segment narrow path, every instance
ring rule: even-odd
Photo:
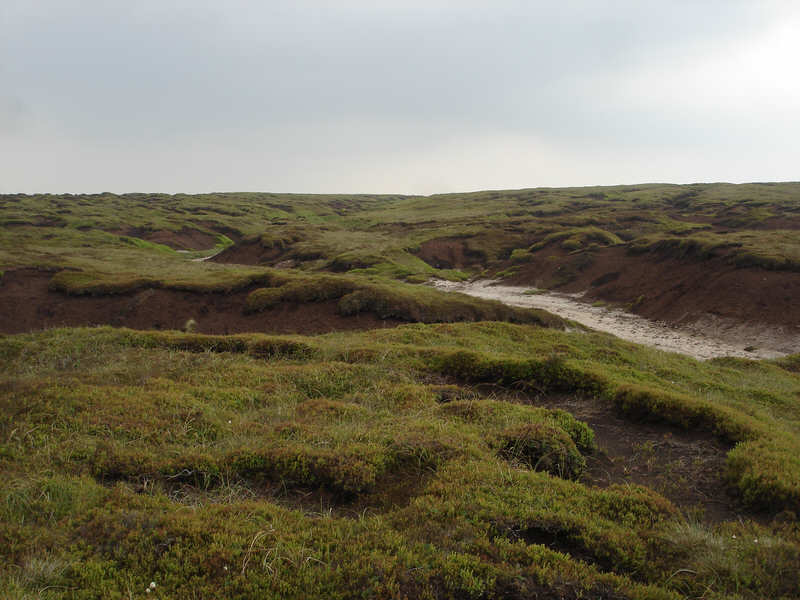
[[[723,356],[731,356],[755,359],[779,357],[788,353],[766,347],[760,347],[748,350],[748,338],[743,338],[741,344],[735,344],[695,330],[672,327],[665,323],[650,321],[631,313],[599,306],[594,306],[579,300],[580,295],[570,295],[523,287],[499,285],[493,280],[480,280],[468,282],[455,282],[436,280],[431,285],[445,291],[455,291],[481,298],[497,300],[513,306],[543,309],[557,315],[577,322],[597,330],[609,333],[626,340],[668,351],[686,354],[702,360]]]

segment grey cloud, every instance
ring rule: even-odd
[[[792,10],[788,3],[714,2],[387,2],[235,1],[204,6],[190,1],[117,3],[94,1],[9,1],[0,10],[0,64],[5,85],[27,109],[30,131],[25,141],[67,140],[93,157],[96,148],[110,148],[124,163],[139,157],[147,169],[156,169],[145,156],[166,153],[177,163],[171,173],[142,174],[139,185],[180,186],[209,176],[201,170],[192,180],[192,163],[176,166],[182,160],[223,163],[252,154],[256,159],[244,161],[254,173],[235,169],[243,185],[269,185],[275,174],[258,162],[283,165],[281,180],[290,190],[335,184],[341,157],[370,163],[375,172],[390,173],[392,190],[403,182],[402,170],[381,166],[402,157],[449,147],[459,140],[498,139],[508,135],[528,136],[532,144],[573,145],[576,152],[607,143],[613,152],[642,152],[693,144],[703,147],[738,142],[769,143],[769,113],[751,115],[753,127],[734,127],[741,115],[720,110],[712,120],[706,111],[676,108],[667,100],[636,106],[614,92],[614,84],[627,73],[714,52],[754,36]],[[289,159],[330,174],[315,180],[298,175],[295,185],[285,176]],[[448,183],[459,188],[458,177],[449,176]]]

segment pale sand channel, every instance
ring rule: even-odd
[[[494,280],[480,280],[468,282],[455,282],[436,280],[431,285],[442,290],[459,292],[481,298],[498,300],[508,305],[542,309],[594,329],[612,334],[625,340],[654,347],[662,350],[686,354],[702,360],[724,356],[731,356],[755,359],[779,357],[789,353],[800,351],[800,338],[786,335],[782,330],[767,330],[751,324],[712,323],[707,319],[688,326],[679,328],[660,322],[651,321],[625,311],[592,305],[579,299],[581,295],[564,294],[525,287],[498,285]],[[752,351],[744,350],[749,346],[756,346]]]

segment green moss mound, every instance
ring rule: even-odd
[[[521,463],[534,470],[547,472],[556,476],[569,479],[577,479],[582,473],[585,467],[585,460],[576,447],[574,442],[562,429],[544,424],[527,424],[506,429],[500,434],[500,453],[507,459]]]

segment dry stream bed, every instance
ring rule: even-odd
[[[581,300],[581,294],[566,294],[527,287],[503,285],[494,280],[478,280],[466,282],[436,280],[431,284],[439,290],[458,292],[481,298],[496,300],[514,306],[543,309],[561,317],[569,319],[596,330],[610,333],[622,339],[667,351],[685,354],[701,360],[724,356],[730,356],[755,359],[773,358],[800,351],[800,340],[783,332],[760,327],[756,324],[737,324],[723,323],[710,316],[685,326],[678,327],[662,322],[651,321],[634,314],[615,308],[593,305]]]

